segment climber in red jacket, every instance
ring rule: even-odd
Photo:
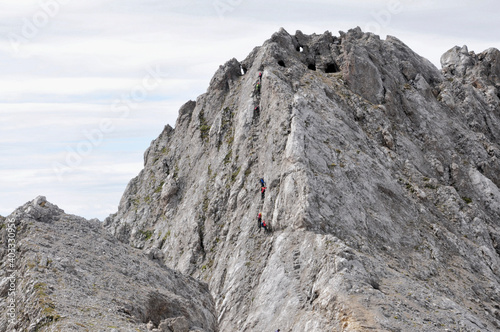
[[[262,229],[263,227],[265,231],[268,231],[268,226],[264,220],[262,222]]]

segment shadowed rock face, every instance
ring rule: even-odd
[[[284,331],[494,331],[500,328],[500,190],[500,127],[498,49],[475,55],[457,47],[444,54],[442,72],[394,37],[383,40],[358,28],[336,36],[327,32],[321,35],[289,34],[282,29],[240,63],[234,59],[219,68],[206,93],[181,107],[175,129],[167,126],[146,152],[144,170],[128,184],[117,213],[105,220],[105,227],[124,242],[143,249],[166,264],[207,282],[215,299],[221,331],[259,331],[280,329]],[[259,211],[272,228],[272,233],[259,232],[256,221]],[[268,182],[265,198],[261,200],[259,180],[262,176]],[[260,91],[255,90],[259,72],[263,72]]]
[[[147,258],[143,252],[123,244],[103,230],[101,223],[66,214],[56,206],[46,201],[45,197],[39,197],[18,209],[1,224],[1,237],[2,247],[0,254],[2,269],[2,282],[0,286],[0,303],[4,309],[13,299],[16,306],[15,323],[10,324],[3,310],[0,319],[0,331],[148,331],[217,331],[213,302],[206,285],[165,267]],[[17,253],[12,267],[7,250],[3,249],[8,241],[9,227],[18,230],[15,234]],[[15,276],[15,296],[9,294],[11,276]]]

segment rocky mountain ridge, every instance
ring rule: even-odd
[[[500,51],[491,48],[479,54],[455,46],[442,56],[440,71],[393,36],[384,39],[356,28],[334,37],[329,31],[319,35],[291,34],[282,29],[240,62],[234,59],[221,66],[212,79],[206,93],[182,106],[174,129],[168,125],[144,154],[144,169],[128,185],[117,212],[105,220],[104,227],[120,241],[143,251],[149,259],[207,283],[215,305],[194,321],[195,314],[183,315],[190,325],[210,331],[364,331],[497,331],[500,327],[500,106]],[[257,226],[258,212],[271,227],[268,233]],[[210,302],[201,291],[192,301]],[[265,196],[261,196],[260,177],[266,180]],[[158,319],[150,328],[160,328]]]
[[[233,58],[217,71],[206,93],[182,106],[174,129],[168,126],[145,153],[145,168],[128,186],[117,213],[106,220],[104,225],[121,240],[163,258],[165,264],[207,282],[215,298],[220,330],[262,331],[281,327],[282,331],[358,331],[374,329],[380,331],[496,330],[500,326],[498,274],[499,258],[499,132],[499,50],[491,49],[476,55],[463,48],[453,48],[444,55],[442,72],[392,36],[382,41],[378,36],[355,29],[334,37],[329,31],[321,35],[290,34],[282,30],[240,62]],[[259,233],[256,220],[259,211],[274,230],[269,234]],[[262,177],[268,182],[265,199],[260,199],[258,179]],[[151,231],[154,236],[145,240],[142,232]]]
[[[2,247],[0,251],[2,281],[0,285],[0,304],[4,309],[13,303],[13,310],[5,311],[0,318],[0,331],[102,331],[111,332],[153,331],[158,332],[217,331],[213,300],[206,285],[152,261],[142,252],[123,244],[103,230],[102,223],[97,220],[88,221],[80,217],[69,215],[41,196],[22,206],[2,222],[0,231]],[[16,255],[9,255],[10,251],[3,249],[3,245],[13,238]]]

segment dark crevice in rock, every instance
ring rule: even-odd
[[[168,164],[168,160],[166,158],[165,159],[164,158],[162,162],[163,172],[168,176],[170,173],[170,168]]]
[[[335,73],[340,72],[340,70],[336,63],[328,63],[325,68],[325,73]]]
[[[199,247],[201,252],[204,258],[206,255],[206,254],[204,242],[204,224],[200,224],[198,228],[198,237]]]
[[[498,235],[494,233],[490,233],[490,237],[492,242],[492,245],[495,250],[496,254],[500,257],[500,235]]]
[[[369,283],[372,287],[373,289],[380,290],[380,282],[374,278],[371,278],[369,281]]]

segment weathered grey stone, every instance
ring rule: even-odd
[[[409,49],[404,43],[390,36],[385,40],[356,28],[335,37],[331,33],[306,35],[298,31],[292,36],[282,29],[239,64],[233,59],[219,69],[206,93],[180,111],[175,129],[168,136],[163,134],[149,147],[145,169],[128,186],[117,213],[106,220],[105,227],[123,241],[142,248],[157,248],[164,253],[164,264],[207,281],[216,301],[220,330],[345,331],[379,330],[388,331],[496,330],[499,322],[493,313],[500,298],[500,287],[496,271],[500,265],[499,204],[500,167],[498,157],[500,136],[499,53],[495,48],[476,55],[465,47],[452,49],[442,57],[442,72]],[[273,230],[270,234],[258,230],[255,218],[260,211]],[[148,240],[125,229],[151,229],[154,235]],[[266,196],[261,199],[259,178],[267,180]],[[157,160],[167,160],[170,167],[170,180]],[[259,71],[263,73],[260,92],[255,91]],[[161,195],[154,190],[162,183]],[[253,113],[257,105],[261,113]]]
[[[443,69],[449,70],[461,76],[465,75],[467,69],[474,65],[474,61],[473,57],[469,54],[467,46],[464,45],[462,48],[456,46],[445,53],[441,57],[440,62]]]
[[[46,201],[45,197],[38,197],[19,208],[2,222],[0,233],[3,245],[7,243],[8,233],[5,221],[14,221],[17,230],[15,234],[16,252],[13,267],[9,255],[5,252],[1,255],[0,290],[0,306],[5,309],[12,299],[16,305],[15,323],[10,323],[3,311],[0,317],[0,331],[112,331],[147,331],[149,320],[156,327],[162,320],[183,316],[185,326],[201,326],[208,331],[218,331],[212,299],[206,285],[151,261],[141,252],[119,242],[104,230],[101,223],[66,214],[56,206]],[[9,289],[11,277],[15,277],[15,294]]]
[[[171,175],[170,177],[168,177],[166,182],[163,184],[161,194],[161,199],[166,203],[168,203],[171,199],[178,191],[179,189],[177,184],[175,180]]]
[[[169,318],[161,322],[159,326],[159,331],[164,332],[189,332],[190,330],[189,322],[187,320],[184,316],[180,316],[180,317]]]

